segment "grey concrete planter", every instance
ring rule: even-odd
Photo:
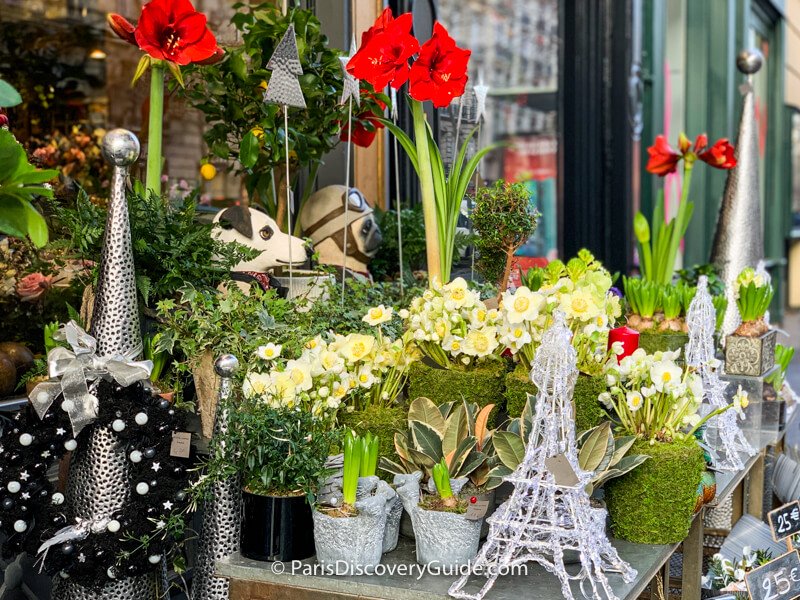
[[[446,512],[425,510],[419,507],[421,471],[408,475],[398,475],[394,478],[398,493],[406,511],[410,515],[414,530],[416,542],[416,559],[419,564],[434,564],[441,567],[452,567],[465,565],[477,556],[482,520],[468,520],[462,515]],[[466,478],[450,480],[453,491],[456,495],[467,481]]]
[[[400,530],[400,522],[404,511],[402,502],[399,496],[395,496],[388,509],[386,525],[383,543],[383,553],[391,552],[396,548],[398,541]]]
[[[725,373],[729,375],[743,375],[757,377],[762,376],[775,365],[775,350],[777,334],[777,330],[770,330],[758,337],[747,337],[732,335],[726,336],[725,357]]]
[[[394,490],[385,482],[376,477],[359,478],[358,500],[354,503],[359,515],[351,517],[332,517],[317,510],[313,510],[315,544],[318,562],[325,566],[334,568],[337,575],[353,575],[356,569],[369,570],[380,563],[383,550],[387,516],[394,505],[397,496]]]

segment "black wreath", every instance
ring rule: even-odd
[[[117,433],[129,462],[131,478],[130,498],[123,509],[109,517],[117,523],[83,539],[56,544],[49,549],[44,559],[40,556],[37,563],[47,573],[70,578],[83,586],[98,589],[113,579],[142,575],[158,569],[162,557],[170,558],[174,554],[189,509],[190,499],[187,491],[194,453],[188,459],[171,456],[172,433],[185,430],[186,412],[176,409],[140,382],[127,387],[102,379],[90,387],[99,402],[98,419],[84,428],[74,441],[68,414],[60,408],[62,400],[60,395],[41,420],[30,405],[16,414],[0,436],[0,530],[8,536],[1,549],[5,558],[24,550],[34,557],[43,542],[52,538],[60,529],[76,523],[62,494],[55,491],[47,476],[48,469],[76,443],[78,448],[86,445],[95,427],[113,427],[115,421],[122,421],[124,428]],[[143,494],[136,492],[140,483],[146,484],[148,490]]]

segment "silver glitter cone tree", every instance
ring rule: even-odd
[[[726,335],[733,332],[738,325],[733,284],[739,273],[746,267],[754,267],[764,256],[760,205],[758,124],[755,113],[755,100],[751,77],[762,67],[763,57],[757,50],[745,50],[737,58],[737,66],[747,79],[744,85],[743,106],[735,152],[737,163],[729,172],[720,209],[710,260],[718,269],[727,289],[728,306],[721,331]]]
[[[200,534],[196,569],[192,587],[192,600],[227,600],[229,596],[229,580],[215,576],[215,563],[228,557],[239,550],[241,541],[241,526],[242,494],[240,477],[236,476],[226,480],[214,482],[211,495],[203,504],[203,520]],[[238,367],[238,360],[233,355],[222,355],[215,363],[215,369],[220,378],[220,387],[213,434],[219,452],[225,453],[224,443],[219,438],[228,432],[228,403],[232,394],[232,378]]]
[[[560,580],[563,598],[574,600],[571,582],[576,582],[585,598],[617,600],[605,574],[612,571],[621,574],[625,581],[633,581],[637,572],[621,559],[605,534],[606,510],[592,507],[585,488],[593,475],[579,469],[573,410],[571,401],[577,376],[576,352],[570,342],[572,333],[566,326],[563,313],[558,310],[553,324],[545,333],[532,365],[531,378],[538,390],[535,414],[523,461],[513,474],[504,479],[515,486],[511,497],[488,519],[491,531],[469,571],[450,587],[449,594],[456,598],[480,600],[488,593],[500,573],[509,572],[515,567],[530,562],[538,563]],[[564,553],[569,550],[579,552],[581,569],[576,575],[570,575],[565,568]],[[471,593],[465,589],[472,574],[480,574],[488,578],[479,591]]]
[[[689,333],[689,338],[686,348],[686,360],[688,366],[696,368],[702,379],[704,402],[708,403],[709,412],[728,406],[725,394],[728,383],[721,381],[719,375],[720,361],[716,359],[715,352],[714,335],[716,327],[716,313],[708,287],[706,276],[701,276],[698,280],[697,290],[688,310],[686,321]],[[711,418],[706,428],[705,438],[716,454],[713,460],[714,469],[722,471],[737,471],[745,468],[740,454],[751,456],[756,452],[746,439],[737,422],[738,416],[736,410],[727,410],[721,414]]]
[[[268,62],[267,69],[271,70],[272,74],[263,98],[265,102],[301,108],[305,108],[306,104],[298,78],[303,72],[298,53],[294,24],[290,24],[284,36],[276,47],[274,53]]]
[[[107,133],[102,142],[102,151],[105,158],[113,167],[107,218],[98,281],[95,292],[91,335],[97,339],[99,356],[121,355],[134,360],[142,351],[126,190],[128,169],[138,158],[140,147],[137,137],[127,130],[117,129]],[[123,446],[111,428],[95,426],[92,430],[88,443],[79,447],[72,455],[66,493],[68,520],[72,523],[75,518],[98,519],[109,516],[126,505],[131,493],[128,465]],[[52,596],[54,600],[143,600],[153,598],[157,589],[155,574],[120,579],[111,582],[98,591],[85,588],[67,580],[58,579]]]

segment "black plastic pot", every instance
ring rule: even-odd
[[[243,491],[243,511],[241,549],[241,554],[248,558],[261,561],[284,561],[301,560],[311,557],[315,552],[313,533],[313,521],[311,509],[304,496],[288,497],[261,496]]]

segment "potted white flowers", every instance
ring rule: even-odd
[[[697,412],[703,398],[703,387],[699,375],[678,365],[679,351],[648,354],[641,348],[617,363],[616,357],[608,361],[606,371],[610,389],[601,398],[619,423],[618,432],[624,435],[635,435],[638,439],[631,448],[631,452],[652,457],[635,470],[606,484],[606,497],[612,528],[616,537],[639,543],[659,544],[678,543],[687,535],[696,501],[697,491],[705,466],[703,451],[694,436],[695,431],[711,418],[729,407],[712,412],[701,419]]]
[[[347,567],[342,574],[352,573],[355,568],[370,570],[380,563],[384,545],[387,517],[394,506],[397,496],[394,490],[385,482],[375,476],[378,456],[378,440],[371,436],[359,437],[347,432],[344,441],[343,473],[341,494],[333,497],[329,506],[318,504],[314,511],[314,535],[317,559],[320,564],[337,568],[337,575],[341,566]]]
[[[475,402],[483,406],[502,397],[505,365],[499,356],[502,350],[498,335],[499,311],[487,309],[478,292],[469,289],[467,282],[461,277],[445,285],[441,285],[436,282],[419,297],[413,299],[408,310],[400,311],[407,329],[405,338],[415,344],[425,360],[412,363],[409,374],[409,398],[425,396],[438,405],[462,398],[470,403]]]
[[[619,297],[610,291],[612,282],[611,276],[587,250],[581,250],[576,257],[564,264],[560,261],[551,261],[546,267],[532,269],[523,274],[522,280],[525,285],[501,295],[499,340],[518,364],[514,371],[506,375],[506,389],[507,411],[510,417],[520,417],[529,395],[538,393],[529,378],[531,361],[541,341],[542,334],[552,323],[554,310],[559,309],[565,314],[568,325],[573,332],[572,343],[577,352],[577,365],[580,373],[573,396],[576,412],[576,426],[579,431],[596,426],[603,418],[603,412],[597,398],[606,388],[603,368],[607,358],[608,333],[621,313]]]
[[[770,328],[765,318],[766,313],[774,294],[768,275],[759,273],[751,268],[746,268],[740,273],[735,282],[735,297],[742,323],[733,334],[726,337],[725,354],[725,372],[729,375],[761,376],[768,372],[775,365],[775,352],[777,331]]]
[[[719,553],[713,555],[709,562],[707,575],[702,577],[702,584],[701,599],[712,598],[730,593],[743,600],[749,598],[745,582],[746,573],[767,563],[772,559],[771,552],[764,550],[753,551],[749,546],[745,546],[742,553],[742,557],[734,562]]]

